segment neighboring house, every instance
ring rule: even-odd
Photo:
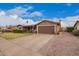
[[[79,30],[79,21],[76,21],[75,26],[74,24],[74,29],[77,30]]]
[[[35,32],[36,31],[38,33],[51,34],[57,33],[56,34],[60,32],[61,26],[60,22],[55,22],[47,20],[44,20],[36,24],[28,25],[20,25],[19,27],[23,28],[25,30],[31,30]]]

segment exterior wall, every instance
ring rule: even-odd
[[[75,30],[79,30],[79,21],[74,28]]]
[[[60,26],[59,25],[55,26],[58,27],[56,29],[56,33],[59,33],[60,31]]]
[[[38,26],[54,26],[54,33],[58,33],[60,28],[60,26],[54,23],[46,21],[45,21],[41,22],[41,23],[37,25],[37,33],[38,31]]]

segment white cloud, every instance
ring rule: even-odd
[[[22,19],[16,15],[7,15],[7,13],[6,12],[1,10],[0,13],[0,26],[4,26],[8,25],[6,26],[13,25],[17,25],[19,24],[24,20]]]
[[[17,15],[19,17],[29,18],[34,17],[39,17],[43,16],[43,13],[39,11],[37,11],[29,12],[34,8],[31,6],[27,6],[29,7],[18,7],[11,9],[5,12],[9,15]]]
[[[61,21],[61,27],[71,27],[75,25],[73,24],[75,24],[78,19],[79,21],[79,16],[69,16],[71,17],[59,18],[53,18],[54,21],[59,22],[60,19]]]
[[[59,18],[64,22],[70,27],[70,26],[74,26],[75,23],[78,19],[79,21],[79,16],[72,16],[64,18]]]
[[[1,10],[0,11],[0,26],[12,25],[25,24],[27,20],[29,21],[29,24],[34,24],[34,22],[30,19],[27,19],[25,20],[20,17],[28,17],[26,18],[31,17],[29,18],[34,17],[38,17],[36,16],[40,17],[43,16],[43,13],[39,11],[28,12],[34,8],[31,6],[26,6],[24,7],[18,7],[8,10],[5,11]]]
[[[65,27],[64,28],[68,27],[68,25],[69,24],[65,23],[66,22],[62,20],[61,23],[61,27]],[[53,21],[58,22],[62,19],[59,18],[53,18]]]
[[[34,9],[32,8],[34,7],[30,6],[24,8],[19,6],[19,7],[14,8],[6,11],[6,14],[9,15],[16,15],[20,17],[24,17],[24,16],[28,17],[29,16],[29,12],[27,11]]]
[[[69,25],[63,21],[61,21],[61,27],[62,27],[64,28],[69,27]]]
[[[8,15],[11,17],[15,19],[19,18],[18,17],[18,15]]]
[[[8,16],[4,15],[5,16],[0,16],[0,26],[6,26],[13,25],[11,26],[22,25],[32,25],[36,23],[31,19],[23,19],[19,17],[16,15],[12,15]],[[28,20],[28,24],[27,22]]]
[[[26,14],[27,9],[25,8],[20,7],[16,7],[16,8],[8,10],[9,11],[6,11],[7,14],[12,15],[17,14],[15,15],[22,16],[25,12]]]
[[[43,13],[38,11],[35,11],[31,13],[30,16],[32,17],[36,16],[40,17],[43,16]]]
[[[34,7],[30,6],[26,9],[28,10],[32,10],[33,8]]]
[[[1,10],[0,12],[0,16],[2,16],[6,14],[5,12]]]
[[[19,19],[15,19],[11,17],[7,16],[3,15],[5,16],[0,16],[0,26],[12,25],[16,25],[20,23],[21,21]]]
[[[34,25],[36,23],[31,19],[23,19],[21,23],[21,25]]]

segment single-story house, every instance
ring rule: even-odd
[[[43,20],[43,21],[36,23],[38,24],[27,25],[23,26],[25,25],[18,25],[17,27],[21,29],[28,30],[32,30],[33,32],[40,33],[48,34],[52,34],[56,33],[56,34],[60,32],[61,26],[60,22],[55,22],[47,20]]]
[[[74,29],[77,30],[79,30],[79,21],[76,21],[75,26],[74,24]]]

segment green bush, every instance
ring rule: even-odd
[[[79,31],[77,30],[78,31],[73,31],[73,35],[78,36],[79,36]]]
[[[67,27],[67,32],[73,32],[74,28],[75,27]]]
[[[32,33],[32,30],[22,30],[16,29],[12,31],[15,33],[26,33],[24,32],[28,33]]]
[[[15,29],[17,30],[13,30],[14,33],[24,33],[26,31]]]

